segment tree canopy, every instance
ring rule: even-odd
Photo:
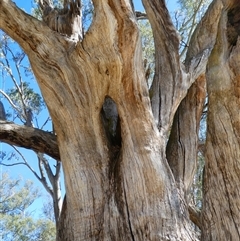
[[[17,179],[15,180],[9,177],[7,173],[3,173],[2,177],[0,181],[0,194],[1,198],[0,205],[1,231],[1,239],[8,241],[16,241],[20,240],[24,241],[35,240],[55,240],[55,232],[56,232],[54,223],[44,218],[37,219],[33,217],[33,213],[29,212],[28,209],[31,205],[40,195],[38,190],[33,188],[33,183],[28,181],[21,187],[21,179]]]

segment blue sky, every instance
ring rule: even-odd
[[[23,8],[26,12],[30,13],[32,6],[32,1],[34,0],[13,0],[16,4],[18,6],[21,8]],[[177,7],[177,0],[166,0],[166,3],[168,8],[170,12],[174,11]],[[137,10],[141,10],[141,11],[143,10],[143,6],[142,5],[141,0],[134,0],[135,8]]]
[[[7,167],[9,168],[1,167],[4,171],[8,171],[10,175],[10,176],[15,177],[21,176],[25,179],[29,179],[33,180],[36,185],[37,186],[42,190],[43,188],[41,184],[36,179],[34,176],[26,167],[22,166],[19,166],[15,167]],[[28,13],[31,13],[31,10],[33,6],[32,4],[32,0],[14,0],[17,6],[23,9]],[[27,151],[23,149],[22,150],[22,151],[24,155],[35,168],[36,170],[38,169],[37,164],[36,155],[31,151]],[[170,12],[173,12],[177,7],[177,3],[176,5],[177,0],[168,0],[166,2]],[[144,11],[143,7],[140,0],[136,0],[134,1],[135,5],[135,9],[139,11]],[[35,209],[41,208],[42,204],[42,200],[37,200],[33,206],[32,207],[33,211]],[[7,150],[8,146],[4,144],[0,144],[0,150]],[[0,84],[0,88],[2,87]],[[42,192],[45,193],[45,191]],[[29,82],[31,81],[30,79]]]

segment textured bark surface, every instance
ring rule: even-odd
[[[32,67],[54,123],[65,178],[66,194],[59,222],[57,241],[96,240],[150,240],[197,240],[192,232],[185,198],[192,181],[195,164],[195,156],[198,145],[197,136],[201,110],[205,96],[205,71],[207,62],[215,42],[218,28],[218,39],[208,65],[209,113],[209,131],[206,152],[207,157],[203,222],[199,223],[199,214],[190,209],[190,213],[196,224],[203,227],[203,240],[238,240],[239,219],[237,216],[239,205],[237,196],[239,191],[236,187],[239,175],[238,171],[239,147],[239,70],[239,44],[237,40],[239,25],[237,2],[232,1],[214,0],[191,40],[184,67],[179,58],[179,38],[173,26],[165,5],[165,1],[143,0],[153,31],[156,51],[156,73],[151,91],[152,103],[150,101],[143,68],[140,36],[131,2],[127,0],[94,0],[94,16],[92,24],[86,34],[81,38],[81,6],[79,1],[64,1],[64,9],[55,11],[47,0],[41,1],[44,14],[43,23],[19,10],[10,0],[0,0],[0,27],[20,44],[29,57]],[[228,12],[229,26],[223,24]],[[219,30],[228,28],[228,36]],[[221,24],[217,27],[223,9]],[[168,135],[171,130],[170,138],[167,146]]]
[[[65,177],[66,195],[66,208],[64,205],[63,217],[60,221],[58,240],[181,240],[193,240],[188,221],[187,209],[178,193],[173,176],[165,158],[165,140],[161,139],[153,118],[149,97],[144,75],[141,53],[141,44],[135,16],[129,1],[94,1],[95,11],[93,22],[82,42],[76,42],[62,34],[50,29],[40,22],[28,16],[16,8],[9,1],[5,0],[0,4],[4,9],[1,21],[8,21],[5,16],[13,15],[18,16],[5,25],[1,24],[2,28],[20,43],[28,55],[42,92],[52,117],[57,135],[60,153]],[[116,102],[121,128],[121,149],[113,154],[101,118],[101,111],[106,95]],[[24,26],[16,36],[16,29],[20,24]]]
[[[240,189],[239,185],[240,179],[240,105],[240,73],[239,69],[240,49],[240,42],[238,37],[240,33],[239,27],[240,25],[240,4],[237,0],[233,5],[227,6],[223,9],[218,29],[217,41],[209,60],[207,75],[209,99],[208,122],[208,129],[206,147],[206,159],[204,183],[204,197],[202,221],[203,228],[202,231],[202,241],[217,240],[221,241],[226,240],[240,240],[240,221],[239,217],[240,207]]]
[[[198,137],[200,121],[205,100],[206,96],[206,83],[205,76],[201,75],[190,88],[187,95],[179,107],[175,115],[173,124],[169,138],[166,151],[167,159],[170,166],[180,189],[182,189],[187,201],[187,196],[190,190],[196,169],[197,161],[198,141]]]
[[[215,42],[219,17],[223,5],[221,1],[214,1],[210,6],[208,10],[196,29],[191,39],[184,65],[180,63],[178,49],[176,45],[174,50],[169,57],[168,47],[169,41],[175,41],[170,36],[162,37],[165,34],[155,30],[156,52],[162,53],[156,56],[156,62],[160,62],[157,66],[162,69],[156,69],[157,74],[155,75],[151,93],[152,95],[152,105],[154,116],[160,129],[162,122],[169,121],[166,134],[169,134],[169,130],[176,107],[178,107],[177,111],[175,115],[168,142],[166,151],[167,159],[179,188],[186,198],[191,186],[196,168],[196,161],[198,146],[198,133],[201,114],[206,95],[205,73],[207,61]],[[166,24],[166,20],[168,20],[168,26],[171,26],[171,30],[177,39],[177,37],[168,15],[162,22]],[[169,95],[169,93],[176,91],[175,95]],[[170,122],[166,117],[171,114]],[[153,30],[159,27],[153,24]],[[166,63],[170,68],[166,70]],[[178,104],[184,98],[179,107]],[[162,49],[165,49],[164,55]],[[192,81],[194,83],[191,87]]]
[[[200,23],[191,40],[185,63],[185,65],[182,64],[179,57],[179,46],[180,38],[173,25],[167,9],[163,1],[152,0],[152,1],[143,0],[144,5],[153,30],[155,49],[155,74],[152,86],[150,92],[151,101],[154,118],[161,134],[168,136],[170,128],[172,124],[175,113],[180,103],[185,96],[192,83],[201,75],[205,73],[206,64],[216,38],[217,25],[222,5],[221,1],[216,0],[209,9],[207,13]]]

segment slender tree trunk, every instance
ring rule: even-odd
[[[202,240],[205,241],[211,240],[228,241],[240,240],[240,221],[239,217],[240,207],[240,190],[239,186],[240,178],[240,114],[240,73],[239,69],[240,47],[240,42],[238,37],[240,33],[239,29],[240,15],[240,5],[238,1],[233,4],[233,0],[230,6],[223,9],[218,31],[217,41],[209,60],[207,75],[209,103],[208,112],[208,127],[206,147],[206,159],[204,183],[204,196],[202,222],[203,226],[202,233]]]

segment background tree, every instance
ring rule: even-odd
[[[0,62],[0,68],[3,79],[3,87],[8,86],[14,86],[6,90],[0,88],[0,93],[6,100],[4,103],[7,108],[7,114],[6,118],[13,120],[17,123],[21,123],[28,127],[33,127],[35,126],[40,129],[44,129],[47,124],[49,129],[50,116],[49,118],[48,114],[45,110],[46,115],[41,124],[39,123],[40,115],[45,107],[43,99],[36,89],[34,90],[26,80],[26,78],[35,81],[30,67],[25,54],[6,34],[2,33],[1,37],[0,52],[1,57]],[[6,166],[10,166],[23,165],[29,169],[40,182],[52,198],[52,204],[54,208],[55,219],[57,224],[62,204],[61,188],[60,184],[61,164],[59,160],[51,161],[41,152],[35,152],[38,163],[38,169],[36,172],[32,163],[28,160],[24,156],[18,148],[12,145],[13,152],[15,153],[9,154],[3,152],[0,164]],[[54,167],[50,162],[55,163]]]
[[[202,0],[198,1],[194,0],[195,1],[187,0],[178,0],[179,8],[180,9],[176,11],[175,10],[173,19],[175,24],[176,28],[181,36],[180,51],[181,52],[180,57],[184,58],[188,48],[190,41],[192,35],[197,25],[204,15],[211,2],[211,0]]]
[[[33,212],[29,212],[28,210],[31,205],[39,196],[39,191],[33,187],[33,183],[28,181],[21,187],[21,179],[13,179],[9,177],[7,173],[3,173],[2,178],[0,181],[0,194],[1,198],[0,205],[1,231],[1,239],[6,241],[31,240],[55,240],[55,235],[56,231],[54,222],[48,220],[44,218],[38,219],[33,219]]]
[[[151,89],[151,103],[146,82],[142,58],[142,52],[136,16],[130,1],[94,1],[94,17],[89,29],[86,33],[82,31],[81,1],[64,1],[63,9],[55,9],[51,1],[40,1],[40,6],[43,13],[43,22],[28,16],[8,0],[3,0],[0,4],[1,12],[0,27],[18,42],[28,55],[56,129],[58,145],[65,177],[66,197],[61,214],[57,235],[58,240],[170,240],[196,240],[188,214],[188,196],[194,177],[198,148],[199,127],[206,96],[206,78],[208,87],[209,106],[205,172],[203,212],[201,222],[203,240],[239,240],[238,221],[239,193],[237,185],[239,174],[238,162],[234,161],[239,158],[239,120],[238,116],[239,104],[238,86],[239,82],[238,62],[239,54],[239,1],[214,0],[196,28],[189,43],[185,59],[182,64],[179,52],[179,36],[174,27],[164,1],[142,0],[152,28],[155,47],[155,72]],[[40,149],[32,142],[28,145],[31,135],[40,140],[44,149],[44,138],[49,134],[35,130],[31,132],[25,127],[25,135],[22,145],[34,149]],[[4,128],[9,123],[1,122],[2,133],[10,133],[12,128]],[[46,145],[46,152],[57,156],[56,147],[49,151],[49,145]],[[113,113],[116,124],[112,126],[109,116]],[[21,135],[18,130],[15,142],[19,143]],[[214,192],[216,187],[218,197],[216,201]],[[224,74],[219,75],[221,69],[225,70]],[[219,116],[219,107],[223,116]],[[230,141],[226,142],[226,135]]]

